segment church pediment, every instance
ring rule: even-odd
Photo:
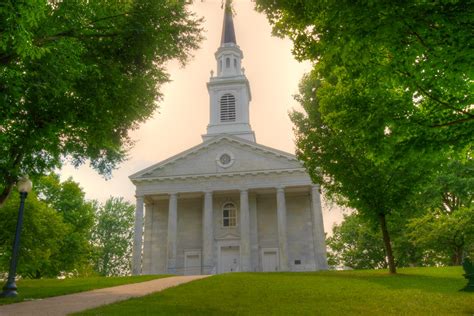
[[[294,155],[264,146],[232,136],[224,135],[205,142],[188,150],[130,176],[131,181],[164,177],[202,176],[225,175],[243,173],[262,173],[280,172],[283,170],[288,170],[303,169],[302,163],[298,161]]]

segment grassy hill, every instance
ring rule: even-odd
[[[230,314],[251,315],[389,315],[439,315],[474,314],[474,293],[458,292],[466,283],[460,267],[447,268],[414,268],[400,269],[398,275],[390,275],[385,271],[332,271],[309,273],[239,273],[220,275],[186,284],[144,297],[130,300],[81,313],[80,315],[214,315]]]

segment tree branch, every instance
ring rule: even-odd
[[[457,112],[461,113],[470,117],[470,118],[474,118],[474,114],[469,112],[462,109],[459,109],[453,106],[447,102],[443,101],[438,98],[434,96],[424,88],[417,83],[415,79],[413,81],[416,87],[420,90],[422,94],[434,101],[444,106],[445,107]],[[412,79],[414,79],[412,75],[409,73],[405,71],[396,71]]]
[[[455,125],[461,123],[468,122],[466,121],[474,120],[474,115],[470,115],[472,116],[465,118],[452,121],[440,124],[430,125],[430,127],[436,127],[434,128],[450,126]]]

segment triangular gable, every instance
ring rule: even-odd
[[[299,169],[303,167],[294,155],[239,138],[228,135],[224,135],[207,141],[136,173],[130,176],[130,180],[146,179],[160,177],[187,176],[197,175],[231,173],[254,171],[264,171],[294,169]],[[222,167],[217,161],[220,155],[227,152],[230,153],[234,159],[232,165],[226,168]]]

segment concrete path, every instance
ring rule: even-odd
[[[169,277],[150,281],[107,288],[90,291],[30,301],[0,306],[0,316],[12,315],[19,316],[33,315],[38,316],[54,316],[65,315],[128,299],[134,297],[139,297],[192,281],[208,277],[208,275],[199,275],[195,276],[181,276]]]

